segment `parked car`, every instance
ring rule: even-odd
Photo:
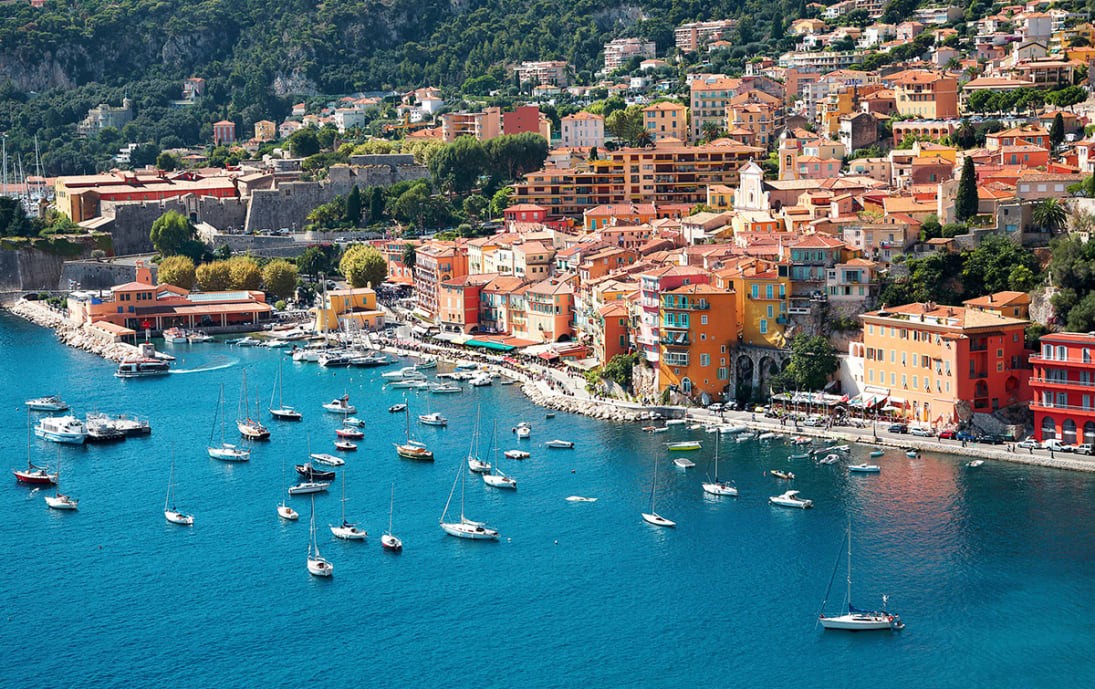
[[[1000,444],[1003,442],[999,435],[991,434],[981,434],[976,437],[976,442],[986,444],[991,444],[995,445]]]
[[[930,429],[925,428],[921,427],[911,427],[908,432],[911,435],[922,437],[932,437],[932,433]]]
[[[1093,445],[1089,443],[1084,443],[1075,446],[1074,452],[1078,454],[1091,455],[1093,452]]]
[[[956,438],[957,432],[951,429],[947,429],[942,431],[938,435],[938,439],[952,439]]]
[[[902,433],[902,434],[907,432],[907,426],[899,423],[895,423],[890,425],[887,429],[888,432],[893,433]]]
[[[977,436],[973,433],[968,431],[961,431],[956,434],[955,439],[960,440],[958,441],[974,442],[977,440]]]
[[[1037,440],[1033,438],[1027,438],[1017,443],[1017,447],[1025,449],[1038,449],[1040,446]]]

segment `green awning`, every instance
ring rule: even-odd
[[[502,351],[510,351],[516,348],[514,346],[492,341],[484,341],[472,339],[465,342],[465,346],[480,347],[493,350]]]

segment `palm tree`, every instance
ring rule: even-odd
[[[1048,232],[1052,233],[1057,231],[1064,227],[1067,220],[1067,212],[1063,205],[1060,204],[1057,199],[1049,198],[1041,201],[1034,206],[1032,213],[1032,219],[1035,224],[1041,228],[1043,232]]]

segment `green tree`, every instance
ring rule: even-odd
[[[625,390],[630,390],[632,385],[633,371],[638,362],[639,355],[635,353],[629,354],[615,354],[606,364],[602,372],[602,377],[608,380],[611,380],[619,385]]]
[[[306,158],[318,154],[320,150],[319,140],[315,130],[309,127],[305,127],[294,132],[288,139],[291,153],[294,157],[301,158]]]
[[[1064,140],[1065,136],[1063,118],[1061,113],[1057,111],[1052,123],[1049,134],[1051,143],[1054,148],[1058,147]]]
[[[386,279],[388,271],[386,261],[381,253],[374,247],[367,245],[355,244],[345,252],[339,264],[340,270],[351,286],[356,288],[365,287],[377,287]]]
[[[170,284],[188,290],[192,290],[195,283],[195,265],[192,259],[186,256],[175,255],[167,257],[160,263],[157,274],[159,284]]]
[[[483,212],[489,207],[489,202],[482,195],[474,194],[467,197],[462,204],[465,214],[474,219],[481,219]]]
[[[509,207],[514,191],[512,187],[505,187],[495,192],[491,199],[490,208],[492,216],[501,216],[505,209]]]
[[[942,236],[941,232],[942,228],[935,214],[931,214],[923,222],[920,229],[920,241],[925,242],[933,238],[937,238]]]
[[[409,269],[413,268],[416,264],[417,254],[417,249],[415,245],[409,242],[404,244],[401,256],[401,261],[404,266]]]
[[[345,218],[352,228],[359,225],[362,215],[362,208],[361,193],[356,183],[352,188],[346,199],[345,206]]]
[[[826,337],[800,334],[793,338],[790,345],[791,357],[785,369],[773,378],[772,386],[774,391],[778,387],[782,390],[819,390],[823,388],[832,374],[836,372],[839,366],[839,361],[834,347]]]
[[[298,267],[283,259],[279,259],[270,262],[262,269],[262,280],[267,292],[281,299],[287,298],[293,294],[298,280]]]
[[[372,188],[369,192],[369,224],[381,223],[384,217],[385,201],[385,190],[381,187],[377,186]]]
[[[972,156],[966,156],[964,161],[955,201],[955,209],[957,220],[966,221],[978,214],[978,200],[976,176]]]
[[[259,290],[262,283],[262,272],[257,262],[249,256],[235,256],[227,261],[228,266],[231,277],[231,284],[233,290]]]
[[[1056,198],[1048,198],[1037,203],[1032,210],[1032,221],[1044,232],[1053,233],[1065,227],[1068,216],[1066,209]]]
[[[169,256],[181,253],[186,246],[195,236],[195,231],[188,218],[173,210],[169,210],[153,222],[150,234],[150,238],[154,248],[163,256]]]
[[[1039,270],[1039,264],[1033,253],[1002,235],[993,234],[985,237],[979,246],[966,254],[962,271],[965,298],[974,298],[981,295],[1012,289],[1012,275],[1018,280],[1033,283]],[[1016,268],[1024,268],[1025,272],[1016,273]]]
[[[164,171],[173,171],[179,167],[179,161],[177,157],[167,152],[161,152],[157,157],[155,163],[157,168]]]
[[[232,286],[231,271],[227,261],[215,261],[199,265],[196,270],[196,280],[202,290],[208,292],[229,290]]]
[[[0,196],[0,236],[29,236],[32,232],[32,225],[25,213],[23,206],[18,198],[9,196]]]
[[[326,253],[318,246],[309,246],[297,259],[297,265],[300,272],[315,278],[321,273],[325,273],[330,271],[330,260]]]
[[[462,136],[438,151],[430,161],[430,171],[439,186],[457,193],[462,193],[476,186],[479,178],[487,168],[488,156],[481,142],[470,136]]]
[[[641,105],[632,105],[623,110],[619,110],[606,117],[604,125],[605,129],[618,139],[628,145],[637,145],[640,135],[644,132],[643,111]]]

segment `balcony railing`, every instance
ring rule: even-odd
[[[691,302],[675,304],[667,303],[663,304],[663,309],[674,310],[708,310],[711,306],[706,302],[701,301],[699,302]]]
[[[1095,406],[1088,406],[1053,403],[1054,402],[1047,403],[1035,400],[1030,403],[1031,408],[1052,409],[1078,411],[1095,414]]]
[[[679,336],[663,335],[660,339],[660,344],[671,346],[688,346],[691,344],[691,340],[687,334],[684,334]]]
[[[1056,385],[1079,386],[1084,387],[1095,388],[1095,382],[1086,382],[1077,380],[1059,379],[1040,377],[1032,377],[1029,379],[1031,384]]]
[[[1030,363],[1068,363],[1090,365],[1095,365],[1095,359],[1089,360],[1085,360],[1079,357],[1059,357],[1051,356],[1047,357],[1042,355],[1033,354],[1029,356]]]

